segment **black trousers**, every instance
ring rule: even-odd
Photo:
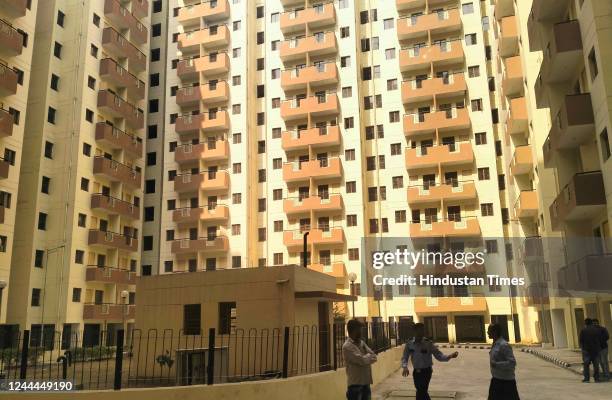
[[[352,385],[348,386],[346,395],[348,400],[371,400],[371,390],[369,385]]]
[[[494,378],[492,378],[490,384],[489,391],[488,400],[520,400],[517,388],[516,380],[505,380]]]
[[[428,393],[429,386],[432,376],[433,371],[431,367],[427,368],[413,371],[413,379],[416,390],[416,400],[431,400],[431,399]]]

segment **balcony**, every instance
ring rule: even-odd
[[[0,159],[0,179],[7,179],[9,175],[10,167],[10,163],[7,161],[1,158]]]
[[[282,72],[281,77],[281,87],[286,91],[306,89],[308,85],[315,87],[336,84],[338,83],[338,70],[336,64],[331,62],[327,62],[307,67],[289,69]]]
[[[122,58],[128,58],[128,69],[138,72],[146,71],[147,61],[147,57],[138,48],[128,41],[128,40],[112,27],[106,27],[103,31],[102,43],[104,50],[111,54],[115,59]]]
[[[592,172],[579,173],[573,176],[569,183],[563,188],[550,207],[550,213],[552,228],[557,231],[562,227],[564,223],[576,223],[582,221],[588,221],[606,208],[606,195],[601,171],[594,171]]]
[[[308,129],[291,131],[286,131],[282,133],[282,146],[283,150],[287,151],[302,150],[311,147],[315,148],[319,147],[336,146],[340,144],[340,128],[336,125],[335,125],[318,128],[318,127]]]
[[[557,20],[561,19],[565,16],[569,6],[570,0],[533,0],[532,4],[531,13],[534,20],[539,21],[546,21]]]
[[[509,16],[501,19],[500,24],[499,49],[499,52],[502,57],[506,57],[518,55],[519,47],[519,38],[517,20],[516,16]]]
[[[532,307],[541,307],[542,305],[546,305],[550,303],[549,293],[548,288],[546,283],[542,284],[542,283],[533,284],[533,283],[523,289],[523,306]]]
[[[189,194],[196,193],[200,190],[215,191],[227,191],[229,188],[229,175],[227,171],[219,171],[217,172],[208,171],[197,174],[184,174],[176,176],[174,180],[174,191],[181,194]]]
[[[458,40],[453,40],[434,45],[419,47],[414,47],[400,50],[400,67],[402,72],[407,72],[430,67],[431,65],[440,66],[463,62],[464,56],[462,41]]]
[[[463,73],[456,73],[445,77],[439,77],[422,80],[415,80],[417,79],[402,82],[402,99],[404,104],[412,104],[431,100],[435,97],[440,100],[441,98],[464,95],[467,89],[465,78]]]
[[[515,216],[518,218],[537,218],[539,210],[538,201],[538,196],[536,190],[530,190],[528,191],[522,191],[516,201],[514,207]]]
[[[112,84],[118,88],[127,88],[128,98],[135,101],[139,101],[145,98],[145,83],[129,72],[115,61],[110,58],[105,58],[100,61],[100,70],[99,70],[101,78],[105,81]]]
[[[141,179],[142,181],[141,173],[128,166],[111,159],[100,156],[94,157],[94,165],[93,170],[94,174],[100,175],[112,182],[119,182],[133,189],[141,189]]]
[[[189,32],[181,33],[178,38],[178,49],[183,52],[198,52],[201,46],[208,49],[217,47],[226,46],[229,44],[229,29],[224,25],[220,25]]]
[[[497,0],[495,4],[495,16],[497,20],[501,20],[502,18],[510,16],[515,15],[514,6],[514,0]]]
[[[137,206],[127,201],[119,199],[99,193],[94,193],[91,198],[91,208],[95,210],[99,210],[107,213],[111,215],[117,215],[132,220],[140,220],[140,208]]]
[[[6,22],[0,19],[0,54],[7,56],[16,56],[22,54],[23,44],[23,38],[22,34],[17,31],[13,26]]]
[[[534,165],[533,157],[533,153],[531,145],[523,145],[515,148],[514,155],[512,160],[510,164],[510,170],[513,176],[518,176],[528,174],[532,172]]]
[[[612,274],[610,274],[610,265],[612,265],[612,254],[592,254],[584,257],[561,268],[558,272],[558,280],[561,287],[567,290],[589,292],[601,292],[609,294],[612,287]]]
[[[506,132],[509,134],[526,134],[528,130],[528,114],[526,100],[523,96],[518,98],[510,99],[510,104],[509,111],[507,115],[506,124]]]
[[[336,94],[327,94],[322,96],[316,95],[300,99],[296,98],[284,101],[281,105],[281,117],[287,121],[306,119],[309,114],[313,117],[319,117],[333,115],[337,115],[339,112],[339,102]]]
[[[508,97],[515,97],[521,95],[523,92],[523,83],[524,79],[522,65],[522,61],[520,56],[515,56],[504,59],[504,72],[502,82],[502,90],[504,95]]]
[[[86,282],[90,282],[107,283],[125,285],[136,285],[136,273],[126,269],[89,265],[86,270]]]
[[[446,10],[434,11],[432,13],[418,16],[412,16],[401,18],[397,21],[397,32],[399,40],[411,39],[427,35],[429,31],[433,35],[446,33],[454,31],[461,30],[462,24],[458,8]]]
[[[285,163],[283,166],[283,179],[287,182],[298,182],[307,181],[310,179],[316,179],[320,180],[325,179],[334,179],[341,178],[343,173],[342,166],[339,158],[329,158],[331,159],[314,160],[299,162]]]
[[[427,113],[418,113],[405,115],[403,121],[404,133],[408,138],[420,135],[432,133],[437,130],[440,132],[447,132],[470,128],[471,124],[468,110],[465,108],[451,108],[451,109],[435,111]]]
[[[170,251],[178,257],[192,255],[200,252],[209,254],[214,253],[223,253],[227,252],[229,247],[228,238],[224,236],[217,236],[213,238],[183,239],[179,239],[172,242]]]
[[[326,227],[325,230],[321,229],[314,229],[306,230],[310,233],[307,238],[307,245],[326,246],[342,246],[346,241],[343,228],[339,227]],[[293,231],[285,231],[283,234],[283,244],[291,251],[301,250],[303,246],[303,232],[299,230]]]
[[[132,237],[117,233],[106,231],[91,229],[88,235],[88,245],[94,246],[98,246],[131,252],[138,252],[138,239]]]
[[[27,6],[27,0],[2,0],[0,3],[3,8],[3,12],[12,18],[17,18],[22,17],[26,14]]]
[[[326,4],[317,5],[305,9],[286,12],[281,14],[280,19],[280,29],[285,34],[300,32],[306,32],[307,27],[312,31],[326,26],[335,25],[336,23],[336,13],[333,3],[328,3]]]
[[[101,112],[105,113],[115,118],[121,118],[125,119],[127,125],[131,128],[137,130],[144,128],[144,113],[134,105],[127,102],[125,100],[108,90],[100,90],[98,93],[97,105]]]
[[[588,93],[573,95],[566,95],[560,108],[552,122],[552,126],[549,135],[552,148],[556,150],[560,149],[575,148],[593,138],[595,133],[594,116],[590,93]]]
[[[583,62],[583,49],[580,25],[577,20],[553,24],[551,41],[546,46],[543,52],[543,58],[539,75],[544,83],[557,83],[571,80],[575,75],[577,67]]]
[[[229,117],[226,110],[220,110],[220,111],[194,115],[190,114],[179,116],[176,121],[175,127],[177,134],[196,134],[201,130],[206,133],[223,131],[229,129]]]
[[[189,164],[197,164],[201,160],[208,161],[227,160],[229,156],[229,144],[227,140],[217,140],[216,142],[210,143],[187,144],[179,146],[175,149],[174,153],[175,162],[180,165]]]
[[[413,186],[408,188],[408,202],[411,206],[423,204],[435,203],[439,203],[443,200],[446,202],[452,202],[471,201],[477,199],[477,194],[475,184],[474,182],[456,182],[452,184],[433,184]]]
[[[344,262],[340,261],[335,261],[328,264],[312,264],[308,265],[309,269],[335,277],[337,285],[344,286],[347,279],[347,275],[346,268]]]
[[[137,18],[144,18],[148,16],[149,14],[149,4],[148,0],[131,0],[132,12]]]
[[[280,48],[280,57],[283,62],[305,59],[308,53],[311,57],[318,57],[337,53],[337,42],[334,32],[321,32],[311,36],[286,40],[281,43]]]
[[[83,320],[93,320],[116,321],[130,320],[135,318],[135,305],[111,304],[103,303],[105,304],[88,304],[84,304],[83,313]]]
[[[13,116],[6,110],[0,108],[0,138],[7,137],[12,135],[14,120]]]
[[[474,154],[471,142],[461,142],[450,145],[440,145],[436,146],[406,149],[406,167],[408,171],[437,167],[438,165],[447,166],[472,165],[474,161]]]
[[[178,16],[178,21],[181,25],[186,26],[200,25],[200,21],[205,20],[206,22],[226,19],[230,14],[229,0],[219,0],[215,2],[205,1],[198,4],[188,5],[180,8]]]
[[[344,205],[342,197],[340,194],[330,194],[327,199],[319,196],[310,196],[302,199],[298,198],[289,198],[284,200],[283,207],[285,214],[290,215],[308,214],[311,212],[321,213],[330,212],[340,212],[344,209]]]
[[[132,156],[136,158],[141,158],[143,154],[143,144],[142,139],[122,131],[104,122],[100,122],[96,124],[95,137],[96,141],[109,147],[116,150],[124,150]]]
[[[180,226],[197,226],[199,221],[212,222],[223,221],[227,221],[229,217],[229,207],[222,205],[217,205],[214,207],[210,207],[206,206],[193,208],[183,208],[174,210],[172,216],[172,221]]]
[[[474,312],[481,313],[487,311],[487,305],[486,298],[482,296],[477,296],[471,295],[468,297],[416,297],[414,300],[414,309],[417,314],[442,313],[467,312]]]
[[[520,250],[520,262],[526,264],[543,261],[544,254],[542,237],[538,236],[533,236],[524,238]]]
[[[481,235],[481,231],[479,222],[477,218],[460,218],[460,220],[452,220],[434,221],[428,222],[424,221],[420,222],[414,222],[410,224],[410,236],[414,238],[425,238],[448,237],[476,237]]]
[[[18,76],[16,72],[0,61],[0,96],[9,96],[15,94],[17,91],[17,86]]]
[[[219,53],[217,54],[210,54],[206,56],[186,59],[179,61],[177,68],[177,74],[180,79],[191,80],[198,78],[201,72],[204,76],[216,75],[228,72],[230,68],[230,63],[228,53]]]
[[[228,101],[229,95],[229,86],[226,80],[214,83],[212,82],[198,86],[188,86],[179,89],[176,96],[177,105],[184,107],[192,107],[201,103],[206,104],[211,104]]]
[[[416,8],[423,8],[425,5],[425,0],[395,0],[396,7],[398,11],[401,11]]]
[[[130,33],[130,39],[134,42],[140,45],[146,43],[148,39],[148,29],[126,8],[117,0],[105,0],[104,7],[104,14],[107,19],[112,22],[112,24],[120,29],[129,29]]]

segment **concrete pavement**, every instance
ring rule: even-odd
[[[517,381],[521,400],[607,400],[612,399],[612,382],[581,384],[581,376],[543,360],[533,355],[514,349],[514,353],[517,360]],[[433,400],[446,400],[454,398],[460,400],[486,400],[490,378],[488,350],[484,349],[458,349],[460,354],[458,358],[447,363],[434,363],[434,374],[430,387]],[[414,391],[412,376],[403,379],[400,369],[387,379],[375,387],[373,393],[373,400],[409,400],[414,397]],[[441,349],[446,353],[451,353],[454,349]]]

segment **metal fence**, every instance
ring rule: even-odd
[[[282,329],[231,329],[227,332],[219,332],[213,328],[205,332],[191,332],[167,330],[132,331],[126,336],[123,330],[100,333],[99,338],[83,338],[82,334],[74,332],[68,337],[62,337],[61,333],[45,331],[42,337],[32,337],[30,331],[16,332],[0,340],[0,382],[21,379],[44,381],[64,379],[72,382],[76,390],[169,386],[201,384],[212,384],[284,378],[343,368],[342,346],[347,337],[346,324],[342,322],[331,325],[286,327]],[[412,321],[372,322],[364,324],[362,338],[377,353],[402,344],[412,335]]]

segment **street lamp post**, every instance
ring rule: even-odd
[[[355,296],[354,285],[357,278],[357,277],[356,273],[352,272],[348,274],[348,276],[350,283],[350,291],[352,296]],[[353,298],[352,303],[352,317],[355,318],[355,301]]]

